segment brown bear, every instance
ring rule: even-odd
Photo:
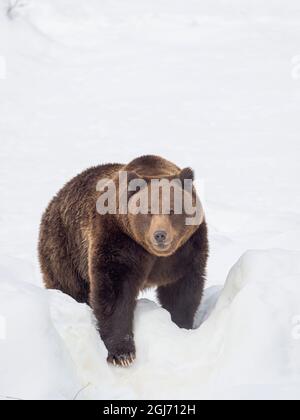
[[[54,197],[42,218],[39,243],[39,256],[44,282],[47,288],[57,289],[69,295],[79,302],[88,303],[92,308],[97,320],[100,334],[108,350],[108,362],[126,367],[131,364],[135,358],[135,348],[133,330],[134,309],[139,292],[146,288],[156,286],[158,299],[163,307],[170,312],[172,320],[181,328],[192,329],[195,313],[200,303],[204,286],[208,249],[207,227],[202,208],[196,223],[187,223],[187,211],[176,209],[175,190],[181,191],[181,198],[190,195],[194,204],[199,202],[194,187],[186,193],[184,181],[193,181],[193,171],[188,168],[182,170],[171,162],[156,156],[143,156],[127,164],[108,164],[91,168],[74,178]],[[99,206],[99,201],[108,190],[109,181],[114,183],[116,195],[119,199],[114,211],[104,212]],[[150,186],[154,180],[182,181],[169,190],[169,198],[160,188],[155,200]],[[148,197],[147,211],[139,212],[135,210],[142,203],[146,203]],[[131,180],[144,182],[136,188],[129,188]],[[120,211],[121,198],[128,206],[127,211]],[[126,174],[126,182],[121,187],[120,174]],[[164,202],[169,200],[170,209],[164,211]],[[152,204],[157,205],[154,213]]]

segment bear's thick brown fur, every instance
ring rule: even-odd
[[[136,300],[140,291],[147,287],[156,286],[159,300],[164,308],[170,312],[172,319],[179,327],[189,329],[193,328],[193,320],[202,296],[208,252],[207,228],[204,216],[198,226],[186,226],[183,215],[128,215],[112,214],[100,215],[95,208],[99,195],[96,188],[99,181],[104,178],[115,180],[120,171],[125,171],[145,180],[153,179],[192,177],[192,170],[181,170],[175,165],[159,157],[153,156],[143,156],[126,165],[118,164],[109,164],[89,169],[73,179],[52,200],[43,217],[40,230],[39,255],[44,281],[47,288],[57,289],[71,296],[79,302],[88,303],[92,308],[97,319],[101,336],[108,350],[108,362],[124,366],[128,365],[135,359],[135,349],[133,333],[133,319]]]

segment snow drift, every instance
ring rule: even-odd
[[[1,316],[6,325],[6,332],[0,343],[0,393],[2,397],[25,398],[57,398],[61,399],[84,398],[164,399],[191,398],[300,398],[300,342],[298,338],[296,321],[300,306],[299,284],[300,272],[300,252],[273,251],[248,251],[234,266],[220,295],[218,289],[208,289],[203,303],[195,321],[196,326],[203,321],[199,328],[192,331],[181,330],[171,322],[169,314],[152,301],[140,299],[135,316],[135,331],[137,347],[137,362],[129,369],[111,367],[106,364],[106,350],[97,333],[92,312],[88,306],[79,304],[69,297],[57,291],[49,291],[15,280],[6,281],[1,275],[0,290],[0,300]]]

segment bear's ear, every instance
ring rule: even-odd
[[[195,177],[193,169],[192,169],[188,167],[184,169],[183,169],[180,174],[180,178],[183,183],[186,180],[192,180],[190,181],[194,182]]]

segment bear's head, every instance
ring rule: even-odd
[[[193,171],[188,167],[175,175],[159,177],[151,176],[152,177],[142,176],[132,170],[128,175],[128,185],[127,194],[128,212],[126,216],[121,216],[126,218],[127,231],[134,240],[147,250],[150,254],[161,257],[167,257],[172,255],[186,243],[199,227],[204,219],[204,215],[202,207],[193,185],[194,177]]]

